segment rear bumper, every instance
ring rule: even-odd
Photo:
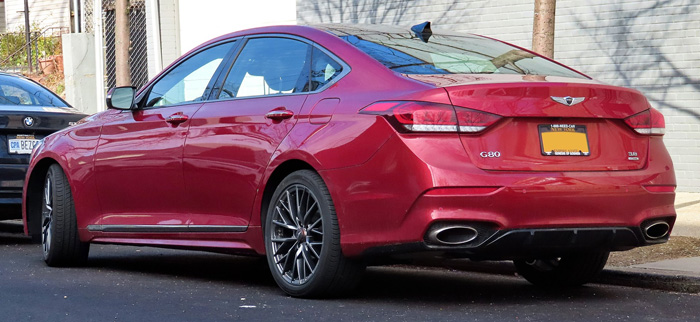
[[[374,249],[391,249],[403,245],[421,246],[414,250],[447,251],[443,249],[425,245],[425,237],[432,225],[442,222],[467,223],[483,223],[497,232],[492,237],[505,236],[492,246],[482,245],[470,251],[464,247],[457,250],[462,254],[486,257],[510,257],[521,256],[529,251],[540,252],[542,247],[527,242],[520,231],[537,231],[538,237],[553,243],[560,243],[549,233],[542,233],[551,229],[574,229],[577,237],[589,229],[602,229],[616,233],[595,233],[613,241],[598,248],[610,250],[621,250],[650,244],[640,236],[641,225],[649,220],[665,218],[671,230],[675,219],[674,192],[656,192],[647,186],[676,186],[671,159],[663,146],[653,146],[645,169],[625,171],[553,172],[519,171],[487,171],[475,167],[460,145],[444,144],[445,137],[402,137],[394,136],[366,163],[356,167],[322,171],[321,174],[328,183],[335,205],[341,232],[341,245],[346,256],[362,256]],[[579,250],[591,246],[566,242],[556,252]],[[496,250],[512,244],[518,245],[509,253]],[[583,240],[591,238],[586,232]],[[636,236],[636,242],[629,236]]]
[[[0,164],[0,220],[15,219],[21,219],[22,217],[21,211],[22,197],[22,192],[27,166],[26,164]]]
[[[486,235],[466,245],[458,246],[449,246],[431,245],[430,241],[380,246],[371,248],[364,251],[363,256],[373,258],[392,256],[401,257],[408,254],[429,252],[447,257],[466,257],[479,260],[525,259],[555,257],[570,253],[597,251],[619,251],[647,245],[662,243],[668,241],[668,235],[663,238],[652,240],[644,237],[642,230],[638,227],[597,227],[595,228],[558,228],[501,230],[486,232],[482,230]]]

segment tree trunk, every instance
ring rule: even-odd
[[[534,51],[549,58],[553,58],[554,52],[554,41],[555,19],[556,0],[535,0],[532,47]]]
[[[115,55],[116,85],[119,86],[127,86],[131,85],[129,58],[129,49],[130,45],[129,32],[129,27],[128,4],[129,0],[115,0]]]

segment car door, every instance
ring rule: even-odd
[[[193,225],[220,226],[221,231],[239,231],[247,227],[252,207],[263,172],[270,160],[273,153],[293,126],[307,96],[309,78],[308,65],[310,45],[300,40],[281,37],[258,37],[248,39],[228,73],[223,75],[220,93],[213,93],[214,99],[204,104],[195,114],[191,122],[184,152],[183,162],[187,199],[191,209]]]
[[[210,92],[214,80],[225,64],[221,64],[233,49],[235,42],[227,42],[205,48],[183,59],[156,81],[140,97],[139,108],[120,112],[112,122],[104,124],[95,157],[95,167],[98,184],[98,192],[103,216],[100,221],[101,229],[107,232],[155,232],[180,231],[187,226],[182,160],[183,147],[190,119],[201,106]]]

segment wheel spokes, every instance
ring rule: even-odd
[[[43,250],[45,254],[49,252],[50,248],[51,239],[52,215],[53,210],[52,203],[52,184],[51,179],[47,177],[44,189],[44,199],[42,212],[41,233],[42,242]]]
[[[323,233],[322,226],[323,222],[320,211],[318,202],[315,196],[307,187],[297,184],[289,187],[282,193],[276,203],[272,218],[271,237],[272,255],[278,271],[288,283],[301,284],[306,282],[314,273],[318,264],[323,244]]]

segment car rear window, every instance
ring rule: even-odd
[[[394,71],[405,74],[512,74],[557,76],[579,78],[587,78],[582,75],[570,69],[541,57],[501,42],[483,37],[471,35],[458,36],[454,35],[432,35],[426,43],[409,33],[364,33],[360,36],[356,35],[343,35],[342,38]]]

